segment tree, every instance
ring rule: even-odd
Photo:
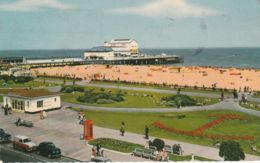
[[[243,160],[245,159],[245,155],[242,149],[241,148],[239,143],[231,140],[223,142],[222,142],[219,148],[219,155],[220,157],[224,157],[224,160],[227,161],[236,161]]]

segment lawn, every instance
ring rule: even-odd
[[[144,146],[142,145],[136,144],[129,142],[127,142],[119,140],[108,138],[97,138],[99,139],[95,139],[89,142],[90,145],[94,145],[94,146],[98,143],[103,147],[109,149],[121,152],[127,153],[131,153],[133,152],[135,148],[144,148]]]
[[[107,85],[125,86],[129,87],[133,87],[148,88],[158,89],[171,90],[177,90],[177,88],[171,88],[170,86],[166,86],[160,85],[162,86],[141,84],[130,83],[126,83],[110,81],[91,81],[90,83],[94,84]],[[189,87],[185,88],[181,88],[181,91],[188,92],[206,93],[219,94],[221,94],[221,91],[219,90],[205,89],[196,89]],[[229,90],[230,91],[225,91],[225,94],[228,95],[232,94],[233,93]]]
[[[239,103],[240,105],[241,106],[248,109],[252,109],[255,110],[260,111],[260,103],[253,101],[249,101],[246,103],[239,102],[241,103]]]
[[[223,135],[240,135],[238,136],[250,135],[255,137],[255,140],[249,141],[239,141],[244,150],[248,153],[255,154],[250,149],[250,144],[255,145],[260,149],[260,117],[250,116],[243,113],[226,110],[218,110],[214,111],[201,111],[197,112],[175,113],[131,113],[115,112],[93,111],[86,111],[87,118],[93,120],[95,125],[108,128],[119,129],[122,121],[124,121],[126,125],[126,135],[128,131],[141,134],[144,134],[144,126],[149,124],[150,131],[150,135],[155,137],[164,138],[182,141],[191,143],[204,145],[208,146],[212,146],[217,140],[210,139],[197,137],[193,136],[181,135],[177,134],[154,127],[151,124],[156,121],[159,121],[168,126],[184,130],[193,130],[213,120],[213,117],[208,117],[209,114],[237,114],[245,117],[247,120],[227,120],[205,131],[205,133],[210,134],[214,134],[219,133]],[[185,115],[185,118],[179,119],[177,115]]]
[[[0,82],[0,88],[12,88],[27,87],[42,87],[51,86],[55,86],[58,84],[50,83],[45,83],[45,84],[42,82],[37,81],[33,80],[34,81],[30,81],[25,83],[13,83],[6,86],[2,85],[4,84]]]
[[[36,78],[36,79],[44,81],[42,80],[49,80],[60,81],[64,81],[64,78],[60,77],[40,77]],[[74,79],[66,78],[65,79],[65,80],[70,82],[74,81]],[[81,81],[79,79],[75,79],[75,81]]]
[[[190,155],[183,156],[172,154],[171,154],[169,159],[172,161],[190,161],[192,158],[192,156]],[[208,159],[203,157],[195,156],[194,155],[194,160],[197,161],[213,161],[215,160]]]
[[[125,94],[125,100],[121,102],[117,102],[106,104],[101,104],[93,103],[95,104],[86,103],[82,103],[76,100],[77,98],[78,97],[83,95],[83,93],[77,92],[69,93],[65,93],[61,96],[63,101],[74,103],[85,104],[89,105],[106,107],[110,107],[123,108],[121,107],[130,108],[162,108],[171,107],[160,103],[161,102],[161,98],[166,96],[170,96],[169,94],[165,94],[153,92],[139,91],[125,90],[115,89],[109,88],[109,89],[93,87],[86,87],[84,88],[89,90],[91,89],[96,92],[108,92],[113,94],[117,93],[121,90],[121,93]],[[213,104],[219,102],[217,98],[216,98],[215,98],[193,97],[198,101],[198,105],[202,104],[207,105]]]
[[[260,93],[256,93],[252,96],[255,98],[260,98]]]

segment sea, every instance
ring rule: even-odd
[[[139,49],[139,52],[149,55],[158,55],[164,53],[170,55],[176,55],[180,56],[184,58],[184,63],[178,64],[176,65],[200,66],[208,66],[227,67],[250,68],[260,68],[260,48],[193,48],[195,49],[189,48],[191,49]],[[60,49],[58,50],[0,50],[0,57],[21,57],[38,59],[43,58],[53,58],[74,57],[83,57],[83,52],[89,49],[76,49],[72,50]]]

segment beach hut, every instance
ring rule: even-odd
[[[50,92],[48,90],[42,89],[19,89],[15,90],[11,90],[8,94],[3,96],[3,106],[7,106],[12,108],[15,111],[25,112],[32,113],[38,112],[42,110],[50,110],[57,109],[61,107],[61,102],[60,97],[61,96],[56,93]]]

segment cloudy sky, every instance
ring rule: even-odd
[[[102,45],[104,41],[110,40],[114,38],[135,38],[143,48],[175,48],[220,47],[260,47],[260,0],[0,0],[0,50],[7,49],[74,49],[81,48],[85,49],[93,46]]]

